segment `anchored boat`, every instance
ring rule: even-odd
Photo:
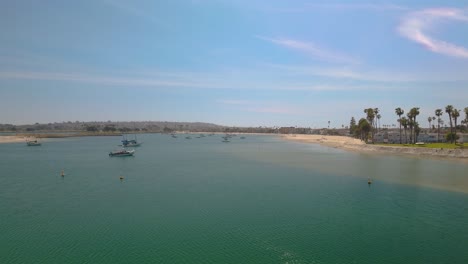
[[[134,139],[131,139],[129,141],[125,135],[122,141],[121,140],[122,144],[121,146],[126,147],[137,147],[141,145],[141,142],[138,142],[136,136],[136,134]]]
[[[109,153],[110,158],[111,157],[118,156],[133,156],[135,151],[136,150],[129,150],[123,149],[121,150],[113,151]]]
[[[27,141],[26,142],[27,146],[40,146],[41,144],[42,143],[37,140],[29,140]]]

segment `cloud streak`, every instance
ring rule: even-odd
[[[362,10],[383,11],[390,11],[394,10],[399,11],[408,9],[407,7],[391,4],[308,4],[307,7],[312,8],[330,9],[349,10]]]
[[[304,79],[291,81],[290,79],[280,80],[271,80],[260,73],[255,74],[244,72],[226,79],[226,74],[222,73],[213,73],[209,75],[197,74],[188,74],[189,78],[177,73],[170,74],[164,73],[155,73],[154,75],[145,77],[124,77],[112,75],[99,75],[86,73],[64,72],[46,72],[24,71],[0,71],[0,80],[19,80],[28,81],[32,80],[41,81],[52,81],[72,83],[84,83],[93,85],[112,86],[146,87],[158,89],[183,88],[206,89],[256,90],[302,91],[320,91],[373,90],[377,89],[376,86],[371,87],[367,86],[343,84],[327,84],[312,82],[308,79]],[[267,72],[267,76],[284,74],[284,71],[296,71],[299,69],[283,67],[279,67],[275,70]],[[237,101],[227,101],[223,103],[236,104],[244,104],[247,102]],[[252,77],[256,77],[256,81],[250,81]]]
[[[401,11],[408,10],[408,8],[404,6],[397,5],[391,4],[376,4],[366,3],[356,4],[334,3],[309,3],[301,6],[291,7],[285,7],[273,8],[269,6],[262,9],[269,11],[285,13],[297,13],[312,12],[326,10],[351,11],[365,11],[378,12]]]
[[[240,111],[258,113],[283,114],[300,114],[303,112],[298,107],[294,107],[287,104],[275,102],[267,101],[260,101],[256,100],[254,101],[246,100],[226,99],[225,99],[215,101],[220,104],[224,105],[228,107],[233,107],[236,111]]]
[[[429,30],[436,24],[442,20],[451,20],[461,22],[468,22],[468,16],[465,10],[453,8],[433,8],[409,13],[402,21],[398,28],[398,32],[404,37],[421,45],[428,50],[437,53],[453,57],[468,59],[468,49],[442,40],[435,39],[426,33]]]
[[[289,49],[295,50],[302,53],[307,55],[310,57],[325,61],[339,63],[348,63],[355,64],[359,63],[358,60],[349,56],[336,51],[333,51],[326,48],[321,47],[315,44],[310,42],[306,42],[292,39],[282,38],[272,38],[260,36],[255,36],[258,38]]]

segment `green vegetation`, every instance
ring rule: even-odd
[[[408,147],[428,148],[435,149],[455,149],[464,148],[463,144],[440,143],[427,143],[423,145],[413,144],[388,144],[380,143],[377,145],[388,146]]]
[[[397,121],[398,121],[399,125],[399,130],[400,140],[400,144],[402,144],[401,134],[401,130],[402,124],[401,115],[405,114],[404,113],[404,110],[399,107],[395,109],[395,112],[398,116],[399,117]]]
[[[459,139],[459,136],[454,133],[449,132],[449,134],[448,132],[445,136],[447,142],[453,142]]]
[[[438,124],[437,129],[438,127],[437,131],[438,135],[437,136],[437,141],[440,142],[439,137],[440,139],[440,129],[441,121],[442,121],[440,117],[441,117],[443,113],[442,109],[436,109],[435,112],[436,117],[437,115]]]
[[[444,113],[444,109],[438,109],[434,110],[435,116],[426,117],[429,125],[427,130],[424,130],[417,121],[420,111],[420,107],[414,107],[407,111],[404,117],[405,111],[400,107],[395,108],[395,113],[398,117],[397,121],[399,124],[399,144],[393,144],[394,146],[410,144],[421,146],[418,142],[418,137],[422,134],[426,135],[432,132],[436,129],[434,122],[437,120],[437,142],[445,141],[453,144],[453,148],[458,148],[463,145],[457,145],[458,140],[462,138],[457,132],[466,132],[468,128],[468,107],[465,107],[463,111],[458,109],[451,105],[446,105],[445,111],[448,115],[450,127],[449,132],[446,124],[443,128],[444,123],[441,117]],[[375,142],[374,137],[376,132],[379,132],[380,126],[378,123],[381,117],[378,108],[364,108],[365,117],[359,120],[358,125],[352,116],[349,129],[351,135],[367,142]],[[393,126],[383,124],[384,135],[379,134],[379,142],[384,136],[383,140],[389,140],[386,133],[388,129]],[[448,148],[445,142],[444,145],[440,146],[432,144],[427,144],[423,147],[436,148],[441,147]],[[441,137],[441,125],[443,130],[444,136]],[[401,138],[403,137],[402,128],[404,129],[404,140]],[[395,142],[395,138],[391,138],[392,143]],[[464,119],[462,116],[463,112],[465,115]]]

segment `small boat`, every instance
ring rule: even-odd
[[[245,137],[243,136],[241,137],[239,138],[241,139],[245,139]]]
[[[141,145],[141,143],[140,143],[135,140],[123,140],[122,142],[122,146],[125,147],[137,147]]]
[[[372,183],[372,181],[369,177],[368,179],[368,185],[371,185]]]
[[[192,139],[191,138],[190,136],[188,136],[184,138],[188,139]]]
[[[41,146],[41,142],[40,142],[37,140],[29,140],[27,141],[26,142],[27,146]]]
[[[121,140],[122,144],[121,146],[126,147],[137,147],[141,145],[141,142],[138,142],[135,134],[135,138],[130,140],[129,141],[125,135],[122,141]]]
[[[173,134],[172,137],[173,138],[177,138],[177,136]]]
[[[109,153],[110,158],[111,157],[118,156],[133,156],[135,151],[134,150],[130,150],[122,149],[121,150],[113,151]]]

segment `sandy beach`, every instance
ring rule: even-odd
[[[352,151],[363,153],[388,154],[401,155],[407,155],[425,157],[441,158],[446,159],[468,162],[468,149],[437,149],[433,148],[411,147],[388,146],[367,144],[358,139],[342,136],[308,135],[282,135],[284,139],[306,143],[312,143]]]
[[[3,143],[13,143],[24,142],[26,141],[25,137],[15,136],[0,136],[0,144]]]

